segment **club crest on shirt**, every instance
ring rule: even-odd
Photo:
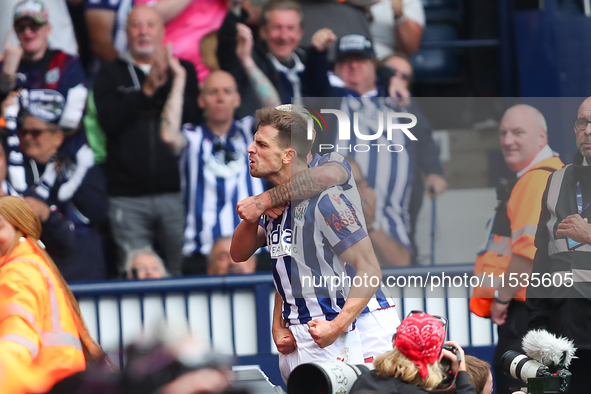
[[[48,84],[53,84],[55,83],[59,80],[60,76],[60,71],[59,67],[55,67],[45,73],[45,83]]]
[[[294,217],[299,220],[301,220],[304,216],[307,210],[309,204],[309,200],[307,200],[302,202],[298,205],[296,207],[294,210]]]

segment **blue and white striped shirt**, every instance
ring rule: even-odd
[[[395,306],[395,303],[385,285],[381,281],[380,285],[375,294],[361,313],[365,313],[376,310],[383,309]],[[350,174],[350,165],[346,159],[342,157],[339,153],[332,152],[321,157],[316,153],[309,167],[315,167],[329,162],[338,163],[342,161],[343,167],[348,168],[349,175],[348,184],[351,188],[354,183],[354,179]],[[363,207],[358,193],[354,194],[350,193],[349,197],[355,201],[356,206]],[[346,267],[346,272],[352,279],[356,274],[356,270],[351,265],[347,264]],[[364,215],[359,214],[358,217],[361,224],[366,232],[368,233],[365,220]]]
[[[387,140],[385,131],[378,140],[369,141],[360,139],[351,131],[351,141],[339,141],[337,135],[335,145],[349,144],[353,146],[360,144],[368,145],[373,144],[383,144],[379,150],[373,146],[368,152],[351,150],[347,154],[353,157],[358,164],[363,175],[367,181],[369,186],[375,190],[376,198],[376,219],[386,233],[397,240],[410,251],[411,247],[409,236],[410,224],[409,207],[413,181],[414,167],[409,155],[408,144],[408,139],[400,129],[396,129],[392,131],[393,140]],[[361,134],[368,135],[375,134],[378,127],[378,110],[384,114],[395,110],[387,104],[385,97],[354,97],[350,96],[342,99],[341,110],[348,114],[353,125],[353,112],[360,112],[359,121],[359,130]],[[393,144],[401,145],[405,148],[398,152],[388,152],[386,147]],[[395,109],[400,112],[401,108]]]
[[[362,215],[359,196],[353,178],[349,177],[353,184],[331,187],[319,195],[308,200],[290,202],[280,218],[274,219],[265,216],[262,224],[265,230],[269,251],[273,260],[273,276],[276,287],[283,300],[283,316],[285,321],[291,324],[304,324],[316,318],[334,320],[344,305],[350,287],[343,281],[339,283],[331,283],[331,278],[335,277],[342,278],[347,275],[344,261],[338,256],[349,247],[367,236],[358,216]],[[325,165],[329,159],[321,160]]]
[[[241,220],[236,212],[236,204],[245,198],[263,193],[263,180],[251,177],[249,172],[247,146],[253,141],[253,128],[254,118],[249,116],[235,122],[228,133],[221,137],[214,136],[205,123],[197,127],[189,124],[184,125],[182,131],[187,141],[187,145],[183,151],[180,162],[181,184],[186,211],[183,252],[186,257],[196,252],[206,255],[210,253],[214,240],[221,236],[231,236]]]

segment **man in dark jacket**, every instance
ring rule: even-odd
[[[94,90],[99,122],[107,135],[107,158],[106,165],[107,187],[110,198],[109,212],[113,236],[122,258],[126,251],[150,246],[156,240],[156,249],[162,251],[168,270],[174,275],[180,275],[181,253],[183,236],[184,212],[180,189],[178,160],[159,139],[159,132],[162,110],[171,87],[166,50],[162,45],[163,23],[158,13],[150,7],[138,6],[130,13],[127,27],[129,51],[126,55],[102,67],[97,77]],[[181,62],[188,74],[184,93],[183,122],[200,123],[200,111],[197,106],[197,79],[195,68],[188,62]]]
[[[588,333],[591,326],[591,288],[589,279],[591,251],[591,211],[589,207],[591,203],[591,138],[591,97],[587,97],[580,106],[574,124],[574,129],[578,150],[571,165],[566,166],[551,175],[542,199],[542,208],[535,238],[536,253],[534,258],[531,276],[524,282],[527,287],[526,304],[530,312],[529,329],[544,329],[556,335],[572,340],[576,349],[576,355],[569,367],[572,376],[568,393],[580,393],[588,391],[587,377],[591,362],[591,338]]]
[[[330,93],[330,86],[327,75],[328,68],[327,49],[335,43],[336,37],[330,29],[321,29],[314,33],[311,46],[305,50],[298,48],[303,32],[303,14],[299,3],[292,0],[271,0],[262,9],[263,24],[260,30],[261,43],[254,48],[252,56],[256,64],[274,85],[283,104],[290,104],[295,97],[295,104],[300,97],[327,97]],[[252,115],[255,110],[264,106],[256,99],[254,91],[247,74],[236,55],[237,35],[236,24],[248,18],[245,13],[239,16],[230,11],[219,30],[217,56],[222,69],[229,72],[236,80],[243,105],[237,110],[237,118]]]

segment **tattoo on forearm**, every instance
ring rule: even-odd
[[[247,67],[246,70],[252,85],[258,98],[264,106],[276,106],[281,104],[279,96],[275,88],[267,77],[258,67],[254,66],[255,67]]]
[[[291,200],[299,200],[311,198],[321,193],[328,188],[334,185],[334,183],[329,184],[324,181],[318,168],[311,168],[300,172],[292,177],[289,181],[270,190],[269,195],[272,206],[283,204]],[[344,169],[338,166],[340,178],[338,184],[344,183],[347,179],[347,175]]]
[[[185,88],[184,85],[180,86],[173,86],[168,96],[162,111],[161,118],[160,130],[162,137],[168,140],[175,140],[177,147],[174,148],[177,149],[182,145],[182,137],[180,130],[182,111],[184,97],[183,97]]]

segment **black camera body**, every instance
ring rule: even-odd
[[[449,358],[443,357],[439,363],[441,371],[444,375],[444,379],[442,381],[438,386],[439,389],[447,388],[453,384],[455,379],[455,374],[452,368],[452,362]],[[451,352],[456,355],[458,363],[462,362],[461,361],[461,356],[457,348],[451,345],[445,344],[444,343],[443,348]]]
[[[567,393],[572,374],[561,364],[548,366],[541,363],[536,360],[515,351],[508,351],[502,356],[501,363],[504,372],[509,374],[515,378],[527,383],[527,391],[531,394],[550,394]]]

